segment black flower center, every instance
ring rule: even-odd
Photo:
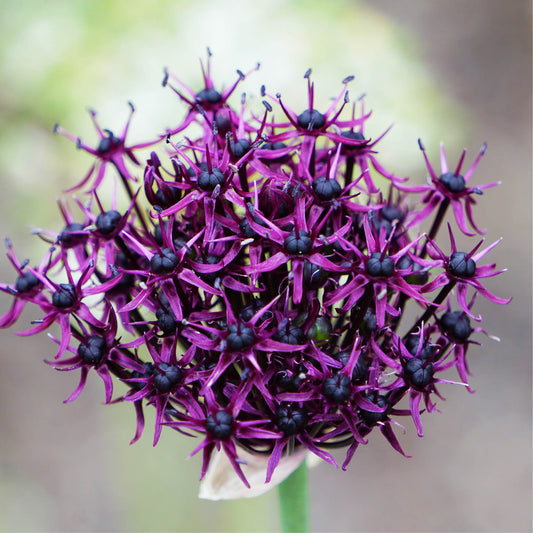
[[[350,380],[345,374],[337,374],[337,375],[326,379],[323,383],[323,395],[327,398],[338,404],[345,402],[350,396]]]
[[[276,378],[276,383],[280,389],[284,391],[293,392],[297,392],[301,383],[302,383],[302,378],[298,375],[294,375],[289,373],[288,371],[284,370],[279,373]]]
[[[121,145],[122,141],[121,139],[117,137],[111,132],[107,131],[108,136],[101,139],[96,150],[99,154],[103,155],[108,153]]]
[[[381,408],[385,408],[384,411],[379,412],[373,411],[368,411],[361,408],[359,413],[362,420],[369,428],[379,422],[383,422],[387,420],[387,409],[389,403],[386,397],[382,395],[378,395],[377,397],[373,398],[369,398],[377,407]]]
[[[303,280],[307,287],[311,289],[316,289],[324,285],[327,280],[328,276],[328,272],[316,265],[305,259],[304,264]]]
[[[96,225],[97,229],[100,233],[104,235],[108,235],[114,232],[117,228],[119,224],[122,217],[120,213],[115,210],[111,210],[98,215],[96,221]]]
[[[165,308],[161,308],[156,311],[157,324],[164,336],[168,336],[174,334],[177,327],[177,323],[172,312],[168,312]]]
[[[225,177],[222,171],[218,167],[213,167],[211,173],[207,170],[200,173],[197,180],[198,185],[202,190],[209,191],[213,191],[218,185],[222,186],[225,182]]]
[[[168,392],[178,383],[182,376],[182,373],[179,367],[165,363],[160,363],[154,373],[155,374],[154,381],[154,387],[160,392],[164,393]]]
[[[445,334],[454,340],[462,342],[467,340],[472,332],[472,330],[469,317],[462,311],[451,311],[444,313],[440,320],[440,324],[441,328]]]
[[[83,232],[84,226],[79,223],[71,223],[67,224],[59,236],[59,240],[63,246],[68,247],[75,246],[84,243],[87,239],[87,234]]]
[[[238,139],[238,140],[230,142],[230,149],[233,155],[236,159],[240,159],[242,157],[250,150],[251,146],[250,142],[245,139]]]
[[[454,252],[450,257],[448,265],[448,268],[451,274],[458,277],[466,278],[474,276],[476,269],[476,263],[472,258],[468,258],[468,254],[464,252]]]
[[[394,263],[392,259],[385,255],[383,255],[379,252],[372,252],[370,259],[366,262],[365,268],[368,274],[375,277],[390,277],[394,272]]]
[[[60,308],[68,308],[73,306],[77,299],[75,286],[69,283],[59,284],[59,289],[53,293],[52,298],[52,302],[55,307]]]
[[[342,188],[338,181],[334,179],[328,179],[325,175],[317,178],[313,181],[312,186],[313,190],[320,200],[327,201],[331,200],[340,196],[342,192]]]
[[[232,351],[240,351],[250,347],[254,344],[255,340],[255,336],[254,331],[250,328],[243,326],[239,324],[230,325],[228,329],[229,333],[228,337],[226,338],[227,348]]]
[[[303,230],[299,230],[297,234],[294,230],[286,237],[284,241],[284,245],[286,250],[289,254],[298,255],[306,254],[311,251],[312,245],[312,241],[307,232]]]
[[[179,262],[178,258],[171,249],[167,248],[163,248],[160,252],[156,252],[152,258],[150,262],[151,267],[152,271],[156,274],[166,274],[172,272]]]
[[[106,349],[106,342],[104,338],[98,335],[92,335],[87,338],[86,343],[81,343],[78,348],[78,356],[86,363],[92,365],[96,365],[103,359]]]
[[[231,414],[223,410],[219,410],[215,415],[209,415],[206,420],[206,431],[210,433],[217,439],[226,439],[231,435],[232,431],[232,426],[233,418]]]
[[[364,381],[367,377],[368,365],[365,359],[362,354],[360,354],[352,372],[352,381],[355,383],[360,383]],[[348,362],[350,358],[351,354],[349,350],[345,350],[340,352],[333,356],[333,357],[341,362],[345,367]]]
[[[273,337],[276,341],[282,342],[286,344],[297,345],[306,343],[306,338],[305,334],[301,328],[294,324],[290,323],[285,326],[279,329],[278,330]]]
[[[404,364],[404,370],[406,381],[412,385],[416,389],[422,390],[432,382],[433,375],[435,371],[434,367],[432,363],[419,358],[413,357]]]
[[[405,340],[405,345],[408,351],[414,356],[420,359],[425,360],[432,360],[438,348],[434,345],[423,342],[420,348],[420,336],[415,335],[411,335]]]
[[[38,286],[41,282],[33,273],[29,272],[22,272],[17,278],[15,284],[15,288],[17,292],[21,293],[25,293],[29,292],[34,288]]]
[[[320,129],[325,125],[326,121],[325,116],[321,113],[315,109],[311,110],[307,109],[297,117],[297,121],[298,125],[302,128],[310,131]]]
[[[222,102],[222,96],[218,91],[213,88],[205,88],[198,92],[196,96],[196,101],[201,104],[203,103],[216,104]]]
[[[294,407],[289,405],[287,406],[281,406],[276,409],[275,415],[278,429],[287,436],[298,434],[303,429],[304,429],[308,422],[308,416],[305,410],[302,408]]]
[[[440,176],[439,180],[441,184],[445,186],[448,191],[452,193],[459,193],[464,191],[466,186],[464,177],[461,175],[457,175],[452,172],[446,172]]]

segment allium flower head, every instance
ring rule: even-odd
[[[261,89],[265,113],[259,117],[248,111],[245,94],[235,108],[233,94],[253,70],[242,73],[225,89],[212,78],[209,55],[200,89],[192,89],[168,71],[163,83],[185,103],[184,117],[155,140],[131,146],[126,143],[129,121],[119,136],[101,128],[91,112],[99,139],[93,148],[57,126],[56,130],[95,159],[74,189],[87,193],[88,201],[60,201],[64,230],[38,233],[50,246],[36,267],[18,259],[9,242],[7,256],[15,270],[14,282],[0,286],[14,300],[11,309],[0,320],[0,328],[14,325],[26,304],[37,306],[43,316],[20,335],[33,335],[59,323],[58,349],[50,365],[60,371],[80,371],[80,382],[66,401],[75,400],[94,373],[104,382],[105,402],[132,404],[138,420],[132,443],[145,431],[145,408],[155,407],[154,446],[165,429],[200,438],[191,455],[203,452],[201,478],[207,474],[215,450],[222,451],[245,486],[249,486],[241,455],[266,458],[264,478],[268,483],[284,457],[304,450],[335,466],[330,448],[346,448],[345,468],[376,427],[395,450],[405,455],[393,428],[410,417],[422,437],[422,414],[435,412],[443,388],[451,383],[469,388],[466,355],[472,336],[485,330],[470,323],[483,320],[472,311],[477,293],[499,305],[510,301],[494,296],[482,283],[504,271],[480,261],[499,241],[480,251],[481,243],[458,251],[449,225],[450,253],[443,252],[437,238],[449,206],[460,230],[470,236],[465,220],[480,234],[472,219],[473,195],[490,186],[469,187],[469,181],[486,148],[462,176],[463,154],[455,170],[450,172],[442,147],[440,176],[435,173],[420,142],[429,175],[427,185],[410,186],[380,165],[377,136],[372,141],[370,117],[361,100],[350,106],[346,77],[328,110],[315,109],[315,86],[306,72],[307,93],[292,110],[284,100]],[[103,182],[113,178],[124,193],[128,209],[118,210],[118,187],[110,200],[103,194]],[[416,231],[418,222],[435,215],[428,235]],[[450,381],[445,372],[456,367],[461,382]],[[404,317],[408,305],[418,317],[409,324]],[[116,380],[126,386],[126,393],[114,397]],[[387,178],[387,193],[378,187]]]

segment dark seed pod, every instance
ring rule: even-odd
[[[284,245],[286,250],[289,254],[298,255],[306,254],[310,252],[312,248],[312,241],[307,232],[303,230],[299,230],[298,235],[294,230],[286,237],[284,241]]]
[[[207,191],[213,191],[219,184],[220,186],[224,185],[226,179],[222,171],[218,167],[213,167],[211,173],[207,170],[200,173],[197,180],[198,185],[202,190]]]
[[[281,141],[269,142],[268,141],[263,143],[260,147],[261,150],[278,150],[286,148],[288,146],[283,142]]]
[[[468,258],[468,254],[464,252],[455,252],[451,254],[448,265],[449,272],[453,275],[458,277],[465,278],[471,277],[475,275],[476,269],[476,263],[472,258]]]
[[[350,379],[343,374],[337,374],[337,375],[326,379],[323,383],[323,393],[325,397],[338,404],[344,403],[345,401],[349,399],[351,393],[350,388]]]
[[[196,102],[202,104],[206,103],[211,104],[216,104],[222,102],[222,97],[220,93],[213,88],[206,88],[199,91],[196,95]]]
[[[207,283],[212,285],[220,275],[220,272],[214,271],[216,272],[202,273],[201,272],[200,277]],[[220,262],[221,257],[213,254],[209,254],[205,259],[199,257],[197,261],[204,264],[214,265]]]
[[[364,136],[361,132],[358,132],[349,130],[345,130],[341,132],[341,136],[351,140],[365,141],[366,140]],[[343,145],[344,149],[345,145]]]
[[[228,337],[226,338],[227,348],[232,351],[240,351],[250,347],[254,344],[255,340],[255,335],[253,329],[235,324],[234,325],[230,325],[228,329],[229,333]]]
[[[472,330],[469,317],[462,311],[450,311],[443,314],[439,322],[442,331],[453,340],[460,342],[463,342],[467,340],[472,332]]]
[[[456,175],[452,172],[446,172],[440,176],[439,181],[442,185],[444,185],[449,192],[454,193],[460,193],[464,191],[466,187],[466,184],[463,175]]]
[[[423,342],[422,346],[419,351],[420,336],[415,335],[411,335],[405,340],[405,345],[408,351],[414,356],[420,359],[425,360],[432,360],[437,350],[437,346]]]
[[[274,334],[273,339],[286,344],[296,345],[305,344],[306,342],[306,336],[302,329],[296,325],[289,322],[287,325],[281,328]]]
[[[86,363],[92,365],[96,365],[103,359],[106,349],[106,342],[104,338],[98,335],[92,335],[87,338],[86,343],[81,343],[78,348],[78,356]]]
[[[394,272],[394,263],[392,259],[385,255],[382,260],[382,254],[379,252],[372,252],[370,259],[366,263],[365,268],[368,274],[375,277],[390,277]]]
[[[182,376],[182,373],[179,367],[165,363],[160,363],[153,373],[155,374],[154,381],[154,386],[159,392],[166,393],[173,389],[180,380]]]
[[[220,136],[223,137],[231,130],[231,122],[226,116],[218,114],[215,119],[215,126]]]
[[[404,280],[408,283],[415,285],[423,285],[427,283],[429,277],[429,273],[422,266],[415,262],[406,254],[399,259],[396,264],[396,268],[399,270],[406,270],[412,267],[411,273],[405,276],[404,275]]]
[[[172,272],[179,262],[178,258],[171,249],[167,248],[163,248],[160,252],[156,252],[152,258],[150,264],[152,271],[156,274],[166,274]]]
[[[381,412],[368,411],[363,409],[359,409],[359,413],[362,420],[369,428],[379,422],[383,422],[387,420],[387,407],[390,405],[385,395],[378,395],[377,397],[371,398],[373,397],[367,398],[380,408],[385,408],[385,410]]]
[[[15,288],[18,293],[28,293],[34,288],[41,284],[40,280],[31,272],[24,272],[18,276],[15,283]]]
[[[114,232],[117,228],[120,222],[122,217],[120,213],[115,210],[111,210],[98,215],[96,221],[96,225],[97,229],[100,233],[104,235],[108,235]]]
[[[421,390],[425,389],[432,381],[435,370],[433,364],[418,358],[413,357],[404,364],[404,372],[406,381],[416,389]]]
[[[352,376],[351,378],[353,383],[360,383],[364,382],[367,376],[368,364],[364,356],[360,354],[352,372]],[[345,350],[340,352],[333,356],[333,357],[341,362],[345,367],[348,362],[351,354],[349,350]]]
[[[130,378],[144,378],[142,379],[150,378],[155,373],[155,368],[153,363],[143,362],[144,372],[133,371]],[[130,387],[136,390],[141,390],[145,386],[145,382],[129,382]]]
[[[251,145],[249,141],[245,139],[239,139],[235,141],[230,141],[230,149],[235,159],[239,159],[245,155],[250,149]]]
[[[297,117],[297,122],[299,126],[303,129],[310,131],[321,129],[325,125],[326,121],[325,116],[321,113],[315,109],[311,110],[307,109]]]
[[[98,145],[96,150],[100,155],[104,155],[108,153],[114,149],[120,146],[122,143],[121,139],[115,136],[110,132],[108,130],[108,136],[101,139]]]
[[[75,286],[69,283],[59,284],[59,289],[53,293],[52,298],[52,302],[55,307],[65,309],[73,306],[77,299]]]
[[[81,223],[71,223],[67,224],[61,233],[58,238],[59,242],[66,248],[72,247],[86,242],[88,237],[87,233],[83,233],[84,227]]]
[[[307,288],[312,289],[317,289],[323,286],[326,282],[328,278],[328,272],[316,265],[305,259],[304,264],[303,280]]]
[[[298,434],[303,429],[304,429],[308,422],[308,416],[306,412],[303,408],[294,407],[289,405],[281,406],[276,409],[275,416],[278,429],[287,436]]]
[[[342,188],[338,181],[334,179],[328,179],[325,175],[317,178],[313,181],[312,186],[313,190],[317,196],[320,200],[327,201],[331,200],[340,196],[342,192]]]
[[[226,439],[231,435],[232,431],[232,426],[233,418],[231,414],[223,410],[219,410],[215,415],[209,415],[206,420],[206,431],[210,433],[217,439]]]
[[[293,375],[285,370],[279,373],[276,377],[276,383],[281,390],[288,392],[297,392],[301,383],[302,383],[302,379],[297,375]]]
[[[174,334],[178,325],[172,313],[163,308],[159,308],[156,312],[157,323],[159,328],[164,336],[168,336]]]
[[[385,205],[380,211],[382,217],[386,220],[392,223],[396,220],[401,221],[403,217],[403,213],[398,207],[391,205]]]

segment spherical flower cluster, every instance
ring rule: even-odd
[[[331,464],[337,464],[328,449],[345,447],[344,469],[375,427],[403,455],[392,426],[410,416],[422,436],[421,413],[434,411],[441,384],[452,383],[443,373],[456,367],[462,385],[468,387],[467,352],[482,319],[472,311],[477,293],[496,303],[508,303],[487,291],[482,280],[500,273],[494,264],[480,264],[490,249],[457,250],[450,223],[451,253],[440,250],[435,239],[450,207],[460,232],[471,236],[466,220],[480,234],[472,218],[473,195],[485,188],[466,186],[486,147],[463,177],[460,172],[465,156],[451,172],[441,151],[441,175],[434,171],[420,142],[429,172],[427,184],[413,187],[380,165],[377,148],[380,137],[373,141],[366,133],[369,116],[361,100],[350,104],[347,78],[328,109],[316,110],[310,70],[305,75],[307,94],[293,111],[280,97],[260,88],[264,108],[259,115],[249,112],[245,94],[236,108],[229,98],[248,75],[241,72],[230,87],[221,91],[212,79],[208,62],[204,72],[204,86],[196,93],[167,71],[163,83],[183,101],[186,111],[181,122],[153,141],[132,146],[126,142],[129,120],[120,136],[101,128],[94,112],[90,112],[99,137],[95,147],[86,144],[58,126],[55,130],[94,157],[94,163],[72,191],[84,191],[87,201],[72,197],[59,203],[65,226],[59,234],[41,232],[41,237],[52,245],[38,265],[19,260],[9,242],[7,255],[18,276],[13,284],[0,284],[0,289],[14,297],[12,308],[0,320],[0,328],[14,325],[26,303],[36,305],[44,315],[20,335],[33,335],[59,323],[58,350],[49,364],[60,371],[81,371],[80,383],[66,401],[77,399],[92,372],[104,381],[106,403],[131,402],[138,416],[134,442],[143,434],[145,407],[156,408],[154,445],[165,427],[202,439],[192,453],[203,452],[202,478],[207,470],[214,449],[223,450],[246,485],[239,449],[269,457],[266,481],[270,479],[282,456],[304,448]],[[100,190],[108,179],[124,192],[130,206],[121,212],[116,194],[109,200]],[[409,325],[401,322],[407,304],[416,307],[419,319]],[[429,234],[416,234],[419,222],[434,215]],[[116,380],[124,383],[126,392],[114,397]],[[140,154],[146,146],[152,150],[143,165]]]

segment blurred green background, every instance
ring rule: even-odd
[[[236,69],[249,70],[260,60],[262,69],[248,78],[242,88],[257,101],[262,83],[273,93],[280,91],[289,106],[300,107],[305,100],[304,72],[312,66],[319,110],[338,92],[342,78],[355,74],[349,91],[353,99],[366,92],[367,107],[374,110],[368,133],[374,138],[393,122],[395,126],[380,146],[386,168],[417,181],[424,180],[424,168],[416,140],[421,137],[436,164],[439,140],[445,141],[452,162],[467,145],[470,161],[485,140],[490,147],[476,175],[477,184],[501,180],[504,185],[481,198],[477,219],[488,231],[489,243],[503,234],[505,240],[490,257],[512,271],[489,285],[497,294],[515,297],[506,309],[478,303],[488,329],[504,339],[500,345],[488,340],[470,356],[475,396],[453,386],[441,390],[448,399],[441,413],[424,418],[425,439],[418,439],[412,426],[399,438],[412,459],[401,458],[376,434],[356,456],[347,474],[322,464],[311,472],[312,520],[315,531],[529,531],[531,523],[531,4],[528,0],[361,1],[200,1],[1,0],[0,37],[0,216],[2,236],[10,235],[20,256],[38,260],[47,247],[28,234],[34,227],[61,230],[55,202],[59,192],[81,178],[91,159],[51,130],[56,121],[91,144],[95,139],[87,108],[96,108],[103,126],[119,132],[127,116],[129,99],[137,108],[129,139],[143,142],[178,122],[185,112],[173,93],[160,87],[164,66],[194,88],[201,87],[200,59],[204,60],[207,45],[213,52],[213,71],[221,87],[233,82]],[[277,531],[276,494],[233,502],[198,501],[199,458],[184,461],[197,442],[167,431],[156,448],[151,448],[151,419],[141,442],[129,447],[136,421],[130,405],[101,406],[104,387],[94,378],[77,402],[64,406],[61,402],[75,388],[78,376],[57,374],[41,362],[53,353],[53,344],[44,336],[24,340],[0,331],[0,530],[7,531]],[[1,279],[9,281],[13,275],[7,260],[0,260]],[[9,297],[0,298],[1,313],[10,306]]]

